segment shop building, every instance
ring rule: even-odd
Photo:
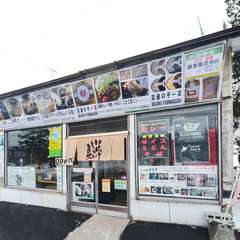
[[[233,181],[232,104],[231,53],[239,48],[240,27],[236,27],[172,46],[91,69],[45,83],[0,95],[0,171],[1,179],[0,200],[5,201],[92,213],[105,214],[138,220],[197,225],[206,225],[206,212],[220,212],[224,199],[229,195]]]

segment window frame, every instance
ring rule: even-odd
[[[187,201],[199,203],[208,203],[213,204],[218,203],[222,201],[222,178],[221,173],[222,169],[221,146],[221,106],[220,102],[215,102],[211,103],[206,103],[195,105],[197,104],[188,105],[184,105],[177,108],[175,107],[165,110],[148,111],[139,113],[135,115],[135,125],[134,129],[135,135],[134,139],[135,141],[135,180],[136,178],[135,185],[135,195],[137,200],[151,201],[156,202],[166,201],[185,202]],[[162,195],[141,194],[139,191],[139,166],[138,153],[138,127],[139,117],[145,115],[149,116],[151,115],[155,117],[157,116],[170,117],[179,112],[179,115],[188,114],[190,109],[190,111],[194,109],[195,113],[200,112],[204,112],[204,110],[211,110],[215,111],[216,121],[216,126],[217,136],[216,134],[217,150],[216,156],[217,178],[216,182],[217,184],[217,198],[214,199],[197,197],[182,197],[167,195],[166,196]]]
[[[33,129],[41,129],[55,127],[61,127],[61,144],[62,156],[64,152],[63,146],[64,148],[63,139],[63,135],[64,137],[63,131],[64,129],[63,124],[56,124],[54,125],[42,126],[26,128],[17,129],[13,129],[6,131],[4,131],[4,188],[10,189],[23,190],[35,191],[44,192],[50,192],[63,193],[64,189],[64,185],[63,187],[64,182],[63,177],[64,173],[63,170],[63,166],[61,171],[62,173],[62,189],[60,190],[54,189],[46,188],[42,188],[36,187],[36,188],[20,186],[8,185],[8,169],[7,171],[8,165],[8,133],[11,132],[21,131],[25,131]],[[57,182],[56,185],[57,187]]]

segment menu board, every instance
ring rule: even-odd
[[[33,167],[22,167],[8,166],[7,170],[8,172],[8,178],[7,178],[9,187],[10,186],[14,186],[30,188],[36,188],[36,179],[35,168]]]
[[[174,135],[175,164],[182,163],[202,163],[200,162],[208,163],[210,160],[209,153],[210,151],[209,146],[208,123],[208,116],[198,116],[194,117],[188,118],[173,119]]]
[[[138,132],[139,142],[138,153],[140,164],[140,165],[143,164],[149,160],[152,161],[158,161],[159,164],[164,165],[168,165],[169,163],[169,120],[167,119],[158,119],[154,120],[148,120],[140,122],[139,121],[138,128]]]
[[[216,99],[220,97],[221,81],[222,75],[223,61],[224,45],[217,46],[189,52],[185,56],[185,102],[197,102],[207,100]]]
[[[216,46],[188,52],[183,52],[128,67],[82,79],[77,78],[65,84],[58,85],[48,88],[26,93],[18,96],[14,96],[0,100],[0,129],[10,129],[18,127],[29,127],[62,123],[98,118],[139,111],[161,108],[165,108],[190,102],[206,101],[210,101],[220,97],[220,90],[222,78],[222,70],[224,45],[222,44]]]
[[[218,199],[218,189],[217,166],[139,166],[139,194],[142,195],[160,196],[171,197],[193,198],[212,199]]]

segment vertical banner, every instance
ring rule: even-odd
[[[62,153],[62,128],[61,126],[59,127],[53,127],[49,129],[49,157],[61,157]]]

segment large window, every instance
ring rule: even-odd
[[[206,107],[190,108],[165,112],[139,115],[137,119],[137,129],[138,133],[137,140],[138,184],[139,195],[162,196],[172,197],[214,199],[218,199],[218,173],[217,169],[218,161],[217,105],[211,105]]]
[[[62,153],[62,128],[58,126],[56,127],[47,127],[23,130],[15,131],[9,131],[7,134],[7,167],[6,171],[7,175],[7,185],[10,186],[30,188],[40,188],[62,190],[62,167],[55,167],[55,157],[61,157]]]

